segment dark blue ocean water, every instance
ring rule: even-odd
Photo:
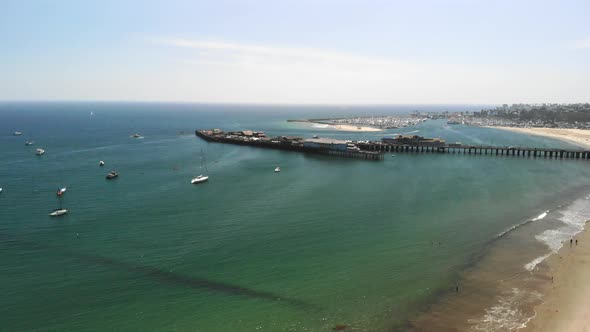
[[[263,130],[272,135],[293,135],[364,139],[376,139],[398,133],[412,133],[466,143],[566,147],[567,143],[484,128],[446,125],[444,121],[427,121],[414,127],[375,133],[345,133],[284,121],[291,118],[384,114],[415,111],[478,110],[476,106],[305,107],[285,106],[113,103],[1,103],[0,108],[0,188],[0,284],[2,288],[0,311],[3,330],[68,330],[329,331],[337,324],[346,324],[353,331],[384,331],[404,325],[408,319],[453,287],[462,271],[490,248],[499,233],[552,207],[558,201],[576,199],[563,193],[580,192],[590,183],[587,162],[435,154],[386,156],[383,162],[348,160],[203,142],[193,134],[196,128],[246,129]],[[54,192],[61,186],[68,187],[63,203],[70,214],[55,220],[46,215],[59,204]],[[199,173],[199,157],[205,155],[211,181],[199,186],[190,185],[190,179]],[[104,175],[113,167],[121,173],[118,179],[106,182]],[[36,146],[47,150],[41,158],[34,155]],[[277,164],[283,169],[279,175],[272,171]],[[36,141],[30,148],[24,145],[25,140]],[[11,136],[14,131],[23,131],[23,136]],[[136,131],[143,139],[129,138]],[[106,162],[104,169],[98,166],[99,159]]]

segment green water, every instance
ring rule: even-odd
[[[315,109],[271,109],[264,112],[220,106],[140,104],[5,104],[0,107],[0,188],[0,249],[2,297],[0,303],[3,330],[52,330],[329,331],[337,324],[347,324],[352,331],[383,331],[403,326],[408,318],[453,287],[460,272],[484,252],[500,232],[547,209],[564,191],[589,185],[587,162],[461,155],[411,154],[386,155],[384,162],[349,160],[203,142],[193,134],[195,128],[262,129],[271,134],[378,139],[385,134],[410,132],[468,143],[566,147],[565,143],[489,129],[447,125],[441,121],[424,122],[416,127],[373,134],[346,134],[283,121],[293,115],[315,113]],[[54,220],[46,215],[57,205],[55,190],[63,184],[68,187],[64,203],[70,214]],[[196,186],[189,183],[198,170],[201,149],[207,157],[210,182]],[[113,167],[122,174],[116,180],[106,181],[103,176]],[[33,155],[37,145],[48,151],[42,158]],[[139,131],[145,138],[137,141],[128,136]],[[31,137],[37,144],[25,148],[23,141]],[[10,136],[16,129],[24,132],[23,137]],[[108,163],[103,169],[97,166],[99,159]],[[281,165],[281,173],[273,173],[274,166]]]

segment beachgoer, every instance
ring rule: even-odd
[[[578,244],[578,240],[576,238],[575,243],[577,246]]]

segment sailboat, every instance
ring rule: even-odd
[[[202,183],[208,181],[209,176],[207,175],[203,175],[208,173],[206,166],[206,165],[204,162],[203,157],[201,157],[200,175],[192,179],[191,182],[193,184],[197,184]],[[204,168],[204,173],[203,171]]]
[[[54,217],[62,216],[63,215],[67,214],[68,210],[63,208],[62,205],[62,197],[65,190],[62,193],[62,189],[66,189],[64,188],[63,188],[59,190],[58,193],[57,197],[59,202],[59,208],[55,209],[50,213],[49,212],[49,216]],[[61,195],[60,193],[61,191]]]

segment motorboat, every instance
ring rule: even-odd
[[[119,173],[117,171],[113,170],[106,175],[106,179],[113,179],[118,177]]]
[[[134,134],[130,137],[135,138],[141,138],[142,136],[137,133]]]
[[[99,166],[101,166],[101,167],[105,165],[104,161],[100,160],[102,161],[99,161]]]
[[[274,170],[274,172],[280,172],[281,170],[281,169],[278,165]]]
[[[40,148],[37,148],[36,151],[36,153],[34,154],[39,155],[43,155],[45,152],[46,151]]]
[[[68,188],[65,187],[61,188],[56,192],[57,196],[62,196],[64,193],[65,195],[65,193],[67,189]]]
[[[22,134],[22,132],[16,131],[13,133],[13,136],[21,136]]]
[[[56,209],[50,213],[49,216],[54,217],[61,216],[67,214],[68,210],[66,209]]]
[[[25,144],[27,146],[33,145],[35,143],[32,141],[26,141]]]
[[[197,184],[202,183],[208,181],[209,176],[199,175],[191,180],[192,185],[193,184]]]
[[[312,138],[316,139],[320,137],[318,135],[314,135],[313,134]]]

